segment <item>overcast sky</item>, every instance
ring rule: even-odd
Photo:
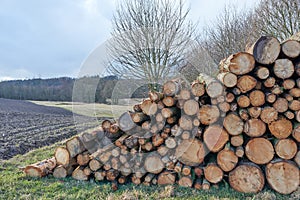
[[[77,77],[81,64],[94,49],[110,38],[111,24],[111,18],[115,8],[116,0],[0,0],[0,81],[5,80],[18,79],[59,77],[64,76]],[[258,3],[259,0],[187,0],[187,4],[191,7],[190,16],[191,20],[198,21],[200,26],[215,19],[222,10],[225,4],[229,3],[239,9],[243,9],[251,7]]]

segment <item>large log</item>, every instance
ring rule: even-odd
[[[298,188],[299,184],[299,169],[293,162],[289,161],[276,161],[269,163],[266,167],[266,178],[271,188],[278,192],[282,194],[289,194],[296,190]]]
[[[267,124],[268,124],[276,120],[277,120],[278,116],[278,112],[272,107],[265,107],[261,112],[260,116],[261,120]]]
[[[205,83],[206,89],[207,94],[212,98],[216,98],[220,96],[224,93],[224,88],[222,84],[217,80],[212,77],[205,74],[200,74],[198,78],[199,82],[201,83]]]
[[[73,138],[67,141],[66,143],[66,147],[70,154],[71,159],[72,158],[81,153],[85,151],[86,150],[84,146],[79,137],[73,137]]]
[[[56,166],[56,160],[53,156],[53,158],[47,159],[44,160],[31,165],[26,166],[24,170],[27,176],[36,177],[43,177],[47,175],[52,172],[52,171]]]
[[[152,115],[156,114],[156,113],[158,109],[158,105],[154,102],[153,102],[149,99],[147,99],[143,101],[140,107],[141,107],[143,113],[149,116]]]
[[[266,131],[266,125],[262,120],[258,119],[250,119],[245,122],[244,131],[248,136],[253,137],[259,137],[263,135]]]
[[[159,174],[164,168],[165,166],[161,159],[161,156],[158,154],[154,153],[150,155],[148,155],[145,159],[144,168],[147,172],[155,174]]]
[[[295,142],[291,139],[282,139],[277,141],[276,140],[275,146],[274,144],[276,154],[281,158],[284,159],[289,160],[293,158],[296,155],[297,151],[297,146],[296,142]]]
[[[126,132],[130,131],[136,127],[136,125],[132,119],[131,114],[130,112],[126,112],[124,113],[119,117],[118,122],[119,127],[122,131]]]
[[[272,160],[275,154],[273,146],[271,142],[264,138],[254,138],[250,140],[249,141],[246,145],[245,149],[245,153],[248,159],[254,163],[259,164],[266,164]]]
[[[169,171],[165,171],[165,172],[160,173],[158,177],[157,182],[160,185],[173,185],[175,183],[176,179],[176,175],[173,173]]]
[[[262,91],[258,90],[253,90],[255,91],[252,91],[249,95],[250,102],[252,106],[257,107],[261,106],[265,104],[265,95]]]
[[[199,111],[199,103],[195,100],[191,99],[186,101],[185,101],[183,106],[183,110],[185,113],[186,114],[191,116],[197,114]]]
[[[70,154],[68,150],[64,147],[57,147],[55,151],[54,156],[56,160],[57,165],[59,165],[68,166],[71,160]]]
[[[293,128],[293,126],[290,120],[285,119],[284,117],[273,122],[268,125],[270,131],[272,135],[279,139],[284,139],[288,137],[292,132]]]
[[[259,192],[264,188],[265,182],[264,174],[263,173],[259,166],[255,165],[252,163],[243,163],[245,164],[241,164],[232,171],[229,174],[229,183],[232,188],[239,192],[248,193],[255,193]]]
[[[196,139],[190,139],[188,140],[184,140],[177,146],[176,150],[175,155],[178,160],[186,165],[192,166],[196,166],[202,163],[207,153],[207,150],[203,143],[200,140]]]
[[[243,94],[244,93],[245,93],[255,88],[256,84],[257,84],[257,80],[253,77],[249,75],[244,75],[242,76],[238,79],[237,86]]]
[[[255,61],[254,57],[250,54],[245,52],[241,52],[237,53],[230,56],[224,61],[226,62],[222,62],[220,68],[231,72],[234,74],[238,75],[242,75],[246,74],[250,72],[254,69],[255,65]]]
[[[263,64],[268,65],[274,63],[275,61],[278,57],[280,53],[281,49],[280,43],[279,42],[276,38],[269,36],[263,36],[255,42],[251,48],[246,51],[254,55],[254,57],[257,62]]]
[[[203,136],[203,140],[209,150],[215,153],[215,152],[219,152],[229,140],[229,136],[227,131],[220,126],[218,125],[212,125],[208,127],[207,128],[204,132]]]
[[[300,54],[300,42],[295,40],[288,40],[283,43],[282,43],[281,47],[283,54],[290,58],[295,58],[299,56]]]

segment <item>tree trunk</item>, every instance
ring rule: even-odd
[[[258,63],[268,65],[274,63],[275,61],[278,57],[280,53],[281,47],[279,42],[276,38],[268,36],[263,36],[255,42],[251,48],[246,51],[250,53],[254,56],[255,59]]]
[[[245,151],[247,158],[253,162],[253,163],[260,164],[266,164],[272,160],[274,156],[274,149],[272,144],[271,143],[271,142],[264,138],[253,138],[246,144]]]
[[[236,54],[234,54],[232,55],[227,58],[221,67],[222,68],[225,70],[229,71],[234,74],[238,75],[242,75],[246,74],[250,72],[254,69],[255,65],[255,61],[254,57],[250,54],[245,52],[240,52]]]

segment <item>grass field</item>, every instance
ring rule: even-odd
[[[214,188],[209,191],[204,191],[174,186],[168,186],[164,187],[160,186],[153,186],[149,187],[143,186],[136,186],[131,184],[120,186],[118,191],[112,191],[109,183],[99,183],[92,181],[83,182],[74,180],[70,178],[60,179],[55,179],[51,175],[45,178],[30,178],[25,176],[22,171],[19,170],[20,167],[51,157],[55,148],[63,144],[63,142],[32,151],[24,155],[19,155],[9,160],[0,162],[0,199],[115,199],[117,200],[122,199],[124,200],[139,199],[207,199],[211,200],[218,199],[271,199],[299,199],[294,195],[284,196],[266,190],[258,194],[242,194],[236,192],[223,183],[219,189]]]

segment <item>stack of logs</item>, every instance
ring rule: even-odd
[[[300,43],[291,39],[282,44],[274,37],[262,37],[246,52],[239,52],[220,62],[220,71],[216,79],[206,75],[202,74],[190,85],[180,79],[169,81],[164,84],[162,93],[156,92],[149,93],[149,98],[134,106],[132,111],[124,113],[116,122],[108,120],[103,121],[102,126],[90,133],[85,133],[66,142],[66,146],[57,148],[53,158],[25,167],[26,174],[33,176],[44,176],[52,172],[54,177],[61,178],[71,175],[76,180],[86,180],[93,178],[97,181],[107,180],[112,182],[113,189],[117,189],[118,184],[130,183],[147,185],[158,184],[162,185],[177,183],[182,186],[206,190],[224,180],[228,182],[232,188],[240,192],[259,192],[267,185],[279,193],[288,194],[296,190],[299,186],[300,146],[300,100]]]

